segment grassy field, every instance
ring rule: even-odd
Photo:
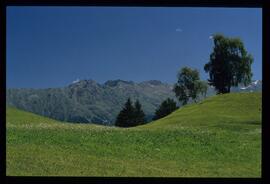
[[[234,93],[211,97],[197,104],[187,105],[164,118],[145,125],[133,128],[120,128],[99,126],[95,125],[63,123],[12,108],[7,108],[7,176],[14,176],[121,176],[180,177],[261,177],[261,93]]]

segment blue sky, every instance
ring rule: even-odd
[[[33,88],[62,87],[77,79],[93,79],[100,83],[113,79],[131,80],[137,82],[154,79],[170,83],[176,82],[177,71],[184,66],[198,68],[201,77],[204,81],[208,76],[203,69],[204,64],[208,62],[213,46],[213,42],[209,37],[215,33],[222,33],[226,36],[233,37],[241,37],[247,50],[254,58],[252,69],[254,75],[253,79],[262,79],[262,9],[250,8],[218,8],[142,7],[35,7],[7,7],[7,87],[29,87]]]

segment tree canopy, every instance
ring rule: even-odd
[[[164,100],[156,110],[155,113],[155,117],[154,115],[153,120],[156,120],[164,117],[168,115],[174,111],[178,108],[175,101],[173,99],[167,98],[168,99]]]
[[[117,117],[115,122],[115,126],[124,127],[129,127],[136,126],[142,124],[143,124],[146,122],[145,118],[145,114],[142,109],[139,100],[136,100],[135,105],[135,107],[134,107],[130,98],[128,98],[123,108],[119,113]]]
[[[251,70],[251,65],[253,62],[253,57],[249,54],[247,52],[241,39],[237,38],[227,38],[220,34],[213,35],[214,45],[213,52],[211,53],[209,62],[204,65],[204,70],[209,73],[209,78],[208,80],[210,85],[214,86],[218,93],[229,93],[232,86],[238,86],[239,83],[246,85],[251,82],[252,73]]]
[[[177,77],[178,79],[177,83],[174,85],[174,89],[173,90],[175,93],[176,97],[178,97],[178,99],[184,106],[190,100],[192,100],[196,102],[200,95],[205,95],[207,91],[207,86],[206,82],[200,80],[199,74],[198,70],[189,68],[190,67],[183,67],[178,73]]]
[[[144,124],[146,122],[145,117],[145,113],[143,111],[140,103],[139,100],[136,100],[135,105],[135,113],[134,120],[135,126],[137,125]]]

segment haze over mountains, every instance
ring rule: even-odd
[[[148,120],[151,120],[157,107],[159,106],[161,102],[167,98],[172,98],[176,100],[173,90],[173,84],[164,83],[160,81],[153,80],[136,83],[131,81],[117,80],[110,80],[101,85],[93,80],[79,80],[67,86],[62,88],[32,89],[23,88],[17,89],[7,89],[7,105],[13,106],[21,109],[58,120],[70,122],[90,123],[94,123],[108,125],[113,125],[117,115],[122,108],[127,98],[130,97],[134,102],[137,98],[141,102],[143,110],[145,113]],[[262,87],[262,81],[257,80],[246,86],[241,86],[231,89],[232,92],[246,92],[261,91]],[[207,96],[215,95],[215,91],[213,87],[208,88]]]

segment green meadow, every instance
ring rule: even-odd
[[[6,112],[7,140],[6,154],[7,158],[7,176],[111,176],[160,177],[261,177],[261,93],[232,93],[210,97],[196,104],[190,104],[183,107],[163,118],[145,125],[132,128],[125,128],[109,127],[90,124],[78,124],[61,122],[9,107]]]

